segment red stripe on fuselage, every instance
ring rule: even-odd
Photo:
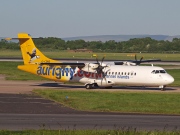
[[[102,76],[102,74],[93,73],[89,72],[85,72],[85,71],[80,70],[73,76],[76,77],[81,77],[92,78],[96,77],[97,78],[101,78]]]

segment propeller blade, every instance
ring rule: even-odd
[[[98,65],[100,65],[100,64],[98,60],[97,56],[96,55],[96,60]]]
[[[107,82],[105,75],[106,77],[106,73],[102,72],[103,79],[102,77],[101,81],[101,85],[102,85],[102,81],[105,80],[106,84]]]
[[[137,58],[135,53],[135,59],[137,62]]]
[[[90,64],[89,66],[90,62],[88,65],[88,72],[89,70]]]
[[[140,62],[142,61],[143,57],[141,57]]]
[[[142,56],[141,59],[135,64],[140,65],[143,58]]]
[[[104,60],[105,56],[105,55],[104,55],[101,62],[101,67]]]
[[[103,71],[103,77],[106,81],[106,76],[105,78],[106,75]]]
[[[141,58],[138,62],[137,57],[135,53],[135,62],[133,62],[137,64],[135,65],[140,65],[143,58],[142,56]]]

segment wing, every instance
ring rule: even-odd
[[[152,59],[148,60],[142,60],[140,61],[134,60],[120,61],[114,62],[114,65],[138,65],[142,63],[153,62],[161,61],[161,59]]]
[[[85,67],[85,63],[70,63],[66,62],[68,63],[64,62],[63,63],[59,62],[56,62],[52,63],[46,62],[42,62],[44,63],[40,63],[40,65],[44,65],[57,66],[62,66],[62,67],[66,66],[77,67],[81,69],[84,67]]]

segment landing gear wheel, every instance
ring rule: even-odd
[[[161,91],[165,91],[165,87],[167,86],[162,86],[161,89]]]
[[[86,89],[92,89],[92,84],[87,84],[86,87]]]

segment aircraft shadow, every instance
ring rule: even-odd
[[[59,89],[60,88],[86,88],[82,85],[83,86],[79,85],[66,84],[56,83],[40,83],[42,84],[32,85],[30,86],[35,86],[46,87],[50,87]]]
[[[107,89],[109,88],[101,88],[97,87],[91,90],[97,89],[110,90],[132,90],[147,91],[145,90],[152,91],[159,91],[161,90],[157,87],[150,87],[134,86],[112,86],[114,87]],[[53,83],[40,83],[42,84],[32,85],[30,86],[37,86],[42,87],[53,88],[57,89],[64,88],[68,89],[69,88],[77,88],[75,89],[79,88],[84,89],[86,90],[84,85],[83,84],[81,85],[69,84]],[[167,87],[166,86],[165,91],[174,91],[178,89],[175,87]]]
[[[157,91],[155,90],[159,91],[161,90],[157,87],[151,87],[137,86],[116,86],[118,87],[113,87],[113,89],[119,89],[132,90],[141,90],[139,91],[145,90],[143,91],[147,90],[150,91],[148,90]],[[174,87],[173,87],[167,87],[166,86],[165,91],[173,91],[178,89]]]

